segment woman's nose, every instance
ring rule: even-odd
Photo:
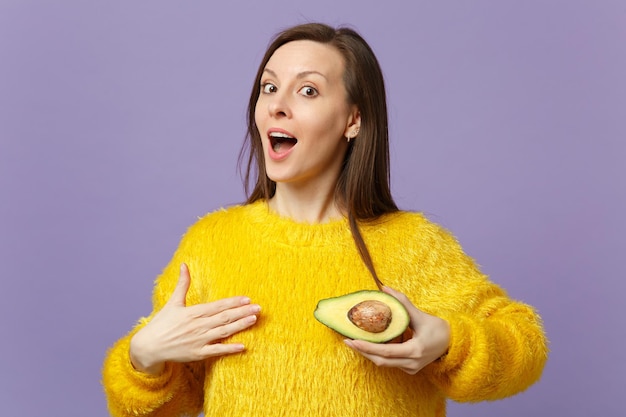
[[[270,100],[268,104],[268,109],[271,116],[279,118],[284,117],[291,118],[291,112],[289,103],[288,99],[285,95],[280,92],[276,92],[275,94],[272,94]]]

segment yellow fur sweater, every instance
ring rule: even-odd
[[[213,212],[189,228],[171,261],[158,278],[153,293],[154,313],[161,308],[174,290],[182,261],[189,265],[192,281],[187,297],[188,305],[244,294],[263,307],[257,325],[230,338],[247,346],[245,352],[188,364],[168,363],[161,376],[149,376],[133,369],[129,357],[129,341],[134,332],[151,318],[142,319],[136,328],[110,348],[103,367],[103,382],[112,416],[167,416],[196,415],[202,411],[208,416],[264,417],[279,416],[444,416],[446,397],[461,402],[503,398],[523,390],[539,378],[548,354],[540,319],[529,306],[510,300],[502,289],[487,280],[450,234],[419,214],[404,212],[387,215],[372,224],[362,224],[362,232],[381,280],[387,285],[407,294],[416,307],[447,320],[451,327],[451,343],[447,355],[412,376],[397,369],[379,368],[346,346],[342,337],[315,320],[312,314],[319,300],[363,289],[375,289],[374,282],[359,256],[345,219],[314,225],[298,223],[271,213],[264,201]]]

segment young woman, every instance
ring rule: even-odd
[[[505,292],[486,278],[449,233],[417,213],[399,211],[389,191],[389,154],[384,82],[378,62],[366,42],[353,30],[308,23],[278,34],[261,61],[249,102],[246,188],[251,180],[255,184],[247,203],[208,214],[188,230],[169,264],[157,279],[153,295],[154,311],[111,348],[104,363],[103,382],[112,416],[177,416],[204,413],[208,416],[445,416],[445,400],[472,401],[502,398],[523,390],[539,378],[548,354],[540,319],[531,307],[511,300]],[[312,314],[319,300],[377,287],[397,298],[409,312],[411,326],[401,340],[380,344],[346,339],[315,320]]]

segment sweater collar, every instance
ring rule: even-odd
[[[334,219],[324,223],[314,223],[298,222],[288,217],[284,217],[272,211],[265,200],[260,200],[243,207],[248,212],[245,217],[252,226],[262,234],[264,239],[269,239],[272,241],[294,246],[325,246],[331,243],[334,245],[343,244],[353,245],[351,234],[348,222],[346,218]]]

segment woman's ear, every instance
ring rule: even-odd
[[[359,109],[354,106],[353,110],[350,115],[346,128],[344,132],[344,136],[349,139],[356,138],[359,132],[361,124],[361,115]]]

